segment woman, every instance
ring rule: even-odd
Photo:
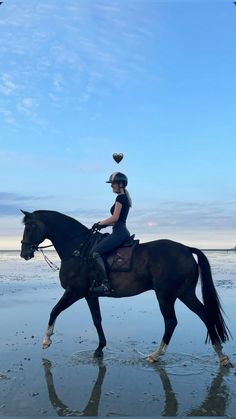
[[[130,234],[126,227],[126,221],[129,210],[132,205],[132,202],[129,194],[126,188],[128,181],[127,177],[122,172],[114,172],[106,183],[110,183],[113,191],[117,196],[114,204],[111,208],[110,211],[112,215],[105,219],[94,224],[92,228],[100,230],[102,228],[113,225],[112,233],[93,247],[91,254],[96,266],[101,274],[101,285],[92,289],[95,294],[105,295],[110,292],[110,285],[107,277],[106,270],[102,255],[118,247],[126,241],[130,236]]]

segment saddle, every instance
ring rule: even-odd
[[[119,247],[107,255],[105,262],[106,262],[107,270],[111,272],[127,272],[132,270],[133,258],[134,251],[136,247],[139,243],[139,240],[134,240],[135,235],[133,234],[130,238]]]
[[[135,234],[134,234],[125,242],[119,247],[108,253],[105,257],[103,256],[104,261],[106,266],[107,272],[124,272],[131,271],[132,269],[133,256],[135,248],[139,244],[139,240],[134,240]],[[87,242],[83,244],[80,250],[75,250],[73,253],[74,256],[78,256],[87,257],[91,251],[94,245],[102,240],[110,234],[108,233],[97,233],[90,236]]]

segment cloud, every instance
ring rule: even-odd
[[[169,232],[189,229],[193,231],[200,230],[218,230],[218,231],[236,229],[236,203],[231,201],[229,202],[189,202],[168,201],[164,202],[160,202],[155,208],[145,208],[134,211],[131,210],[129,217],[129,223],[131,227],[142,233],[154,232]]]
[[[53,197],[51,196],[46,196],[42,197],[38,196],[31,196],[21,195],[17,193],[4,192],[0,192],[0,201],[15,201],[30,200],[34,200],[49,199]]]
[[[5,192],[0,192],[0,217],[4,217],[10,215],[15,215],[19,214],[20,209],[27,203],[27,210],[33,210],[32,205],[31,203],[35,201],[49,200],[52,199],[52,196],[42,196],[22,195],[17,193]]]
[[[60,109],[60,101],[65,107],[68,103],[71,108],[76,109],[83,107],[99,92],[120,88],[127,83],[134,83],[148,62],[145,58],[146,50],[145,46],[151,35],[155,36],[151,29],[156,27],[155,17],[144,1],[136,2],[131,4],[117,1],[76,2],[69,0],[65,2],[38,2],[36,7],[33,1],[27,1],[22,2],[6,3],[4,10],[4,15],[0,15],[0,51],[1,55],[0,90],[1,95],[0,104],[0,109],[5,109],[1,113],[6,123],[12,123],[23,117],[35,124],[43,124],[45,108],[50,106]]]
[[[35,98],[29,97],[24,97],[18,102],[17,107],[17,109],[24,114],[32,119],[35,118],[37,118],[37,108],[39,107],[39,103],[37,102]]]
[[[131,232],[148,236],[179,234],[183,232],[188,233],[201,232],[218,234],[235,231],[236,236],[236,202],[223,203],[215,202],[189,202],[167,201],[165,202],[160,202],[156,207],[150,208],[135,209],[131,208],[127,222],[127,226]],[[94,222],[106,218],[109,214],[109,209],[99,208],[92,208],[88,209],[80,208],[69,212],[71,216],[76,218],[81,222],[89,225]]]
[[[142,242],[156,240],[162,238],[169,239],[185,243],[185,244],[202,248],[213,248],[220,247],[230,248],[235,246],[236,242],[236,202],[232,201],[223,203],[219,202],[192,202],[167,201],[159,203],[156,207],[150,208],[145,207],[136,210],[132,208],[128,217],[127,226],[131,234],[135,233],[137,238]],[[16,236],[21,234],[21,224],[19,223],[20,209],[24,204],[27,204],[27,210],[32,211],[36,209],[31,205],[40,200],[50,199],[53,197],[47,196],[43,197],[4,192],[0,192],[0,214],[2,226],[1,231],[7,236],[15,235]],[[94,222],[104,219],[108,216],[108,209],[104,208],[84,208],[80,207],[73,210],[63,209],[63,202],[60,207],[54,209],[71,216],[90,228]],[[107,230],[103,230],[103,232],[111,232],[110,226]]]
[[[18,86],[14,83],[11,75],[6,73],[4,73],[1,75],[0,82],[0,93],[6,96],[8,96],[15,92],[18,88]]]

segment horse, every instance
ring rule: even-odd
[[[223,311],[218,294],[214,286],[210,264],[205,254],[199,249],[166,239],[162,239],[138,244],[134,250],[132,270],[127,272],[110,272],[109,277],[113,291],[109,296],[113,298],[131,297],[150,290],[155,292],[164,321],[164,333],[159,347],[146,358],[148,362],[156,362],[160,356],[164,355],[177,325],[177,320],[174,306],[177,299],[184,303],[187,307],[199,317],[206,326],[207,332],[205,343],[210,342],[219,359],[220,365],[226,366],[230,364],[229,357],[223,353],[223,344],[228,340],[231,333],[224,320]],[[107,342],[104,334],[98,296],[93,295],[90,290],[91,277],[94,273],[89,262],[89,258],[74,256],[74,252],[81,248],[91,234],[91,230],[75,219],[59,212],[46,210],[38,210],[31,213],[21,210],[24,215],[23,221],[24,227],[20,256],[26,260],[31,259],[41,243],[47,238],[51,241],[61,260],[59,277],[64,293],[51,312],[42,345],[44,349],[48,348],[52,343],[51,337],[53,333],[55,322],[59,314],[80,299],[85,298],[91,313],[94,325],[98,333],[99,344],[94,353],[94,357],[102,357]],[[201,286],[203,303],[196,297],[196,288],[199,277],[201,278]],[[197,254],[198,264],[192,255]],[[103,233],[97,232],[102,240]]]

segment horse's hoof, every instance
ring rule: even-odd
[[[153,357],[150,355],[145,359],[150,363],[155,363],[157,360]]]
[[[220,360],[220,365],[224,367],[228,367],[226,366],[232,367],[232,365],[230,361],[228,356],[226,355],[227,356],[223,356]]]
[[[42,348],[45,349],[49,348],[52,342],[51,340],[47,340],[49,341],[44,341],[42,345]]]

